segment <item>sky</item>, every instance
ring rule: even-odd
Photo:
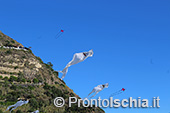
[[[86,97],[91,90],[98,85],[101,84],[109,83],[109,88],[105,89],[95,96],[103,99],[107,99],[114,92],[124,87],[126,91],[119,95],[113,97],[116,99],[128,99],[129,97],[147,99],[151,100],[154,97],[160,97],[160,108],[104,108],[106,113],[166,113],[170,112],[170,84],[169,82],[170,76],[170,1],[168,0],[120,0],[122,1],[114,0],[47,0],[0,0],[0,30],[7,35],[21,43],[27,47],[32,47],[32,50],[35,55],[41,57],[45,63],[52,62],[55,70],[62,70],[71,59],[75,53],[87,51],[93,48],[94,56],[87,59],[85,61],[70,67],[64,80],[69,87],[78,95],[82,98]],[[58,34],[62,28],[64,32],[57,40],[56,38],[57,32]],[[61,77],[61,72],[59,77]]]

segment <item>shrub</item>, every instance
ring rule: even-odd
[[[53,68],[53,64],[51,62],[47,62],[47,65],[51,67],[52,68]]]
[[[31,83],[31,80],[27,80],[27,82]]]
[[[60,84],[60,86],[65,87],[65,85],[64,84]]]
[[[31,86],[28,86],[28,89],[32,90],[36,87]]]
[[[26,81],[27,80],[23,78],[22,81],[23,82],[25,83]]]
[[[2,94],[2,90],[0,90],[0,97]]]
[[[55,84],[60,84],[57,82],[55,82]]]
[[[38,83],[40,81],[38,79],[34,78],[33,81],[33,83]]]
[[[15,43],[15,41],[13,40],[10,42]]]
[[[51,79],[52,83],[54,80],[54,78],[52,76]]]
[[[8,77],[4,77],[3,80],[8,80]]]
[[[31,98],[33,99],[30,99],[30,106],[33,108],[37,109],[39,106],[39,105],[36,99],[35,98]]]
[[[13,76],[10,76],[9,80],[10,82],[17,81],[17,77]]]
[[[1,79],[4,77],[0,76],[0,80]]]
[[[54,74],[57,79],[58,77],[58,73],[59,72],[55,71],[52,73]]]
[[[8,50],[4,53],[9,54],[13,53],[10,51],[12,50]]]
[[[15,66],[14,69],[17,69],[18,67],[19,66]]]
[[[20,110],[17,110],[16,113],[24,113]]]
[[[13,85],[10,87],[10,89],[15,90],[17,89],[17,86]]]

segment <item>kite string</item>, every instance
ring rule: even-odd
[[[55,38],[58,39],[63,33],[64,32],[60,32],[59,34],[58,32],[58,36]]]
[[[56,37],[62,32],[58,32],[55,37]]]
[[[109,96],[111,97],[122,93],[122,90],[120,90],[118,91],[113,93]]]

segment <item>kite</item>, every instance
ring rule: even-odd
[[[83,61],[89,57],[92,57],[93,55],[93,50],[90,50],[87,52],[75,53],[72,60],[70,61],[62,71],[57,71],[63,74],[61,78],[62,81],[68,71],[68,67],[70,67],[70,66],[78,63]]]
[[[64,30],[60,30],[56,36],[56,40],[58,38],[63,34]]]
[[[28,103],[29,102],[29,100],[26,101],[23,101],[21,100],[16,103],[17,103],[8,107],[6,110],[7,112],[10,108],[12,108],[10,111],[10,112],[18,107]],[[13,108],[12,108],[13,107]]]
[[[39,113],[39,110],[35,110],[37,111],[31,112],[32,113]]]
[[[103,85],[97,85],[99,86],[95,87],[94,88],[89,94],[86,98],[90,96],[90,94],[95,93],[94,95],[89,98],[95,97],[94,96],[105,88],[108,88],[109,84],[107,83]]]
[[[117,91],[110,96],[110,97],[121,94],[122,93],[127,89],[123,88],[121,90]]]

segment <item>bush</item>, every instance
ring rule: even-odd
[[[19,66],[15,66],[14,69],[17,69],[18,67]]]
[[[60,86],[65,87],[65,85],[64,84],[60,84]]]
[[[17,81],[18,78],[14,76],[10,76],[9,80],[10,82]]]
[[[19,93],[17,92],[10,92],[12,93],[8,93],[6,97],[7,101],[15,102],[19,97]]]
[[[55,82],[55,84],[60,84],[57,82]]]
[[[31,80],[27,80],[27,82],[31,83]]]
[[[55,71],[52,73],[54,74],[57,79],[58,77],[58,73],[59,72]]]
[[[32,90],[36,87],[31,86],[28,86],[28,89]]]
[[[53,64],[51,62],[47,62],[47,65],[51,67],[52,68],[53,68]]]
[[[26,81],[27,80],[23,78],[22,81],[23,82],[25,83]]]
[[[2,90],[0,90],[0,96],[2,96]]]
[[[54,78],[52,76],[51,79],[52,83],[54,80]]]
[[[2,75],[1,77],[0,75],[0,79],[3,79]]]
[[[33,83],[38,83],[40,81],[38,79],[34,78],[33,81]]]
[[[10,42],[15,43],[15,41],[13,40]]]
[[[35,98],[31,98],[33,99],[30,99],[30,105],[31,107],[36,109],[39,108],[39,105],[36,99]]]
[[[10,87],[10,89],[15,90],[17,89],[17,86],[13,85]]]
[[[9,54],[13,53],[10,51],[12,50],[8,50],[4,53]]]
[[[3,80],[8,80],[8,77],[4,77]]]
[[[24,113],[20,110],[17,110],[16,113]]]

